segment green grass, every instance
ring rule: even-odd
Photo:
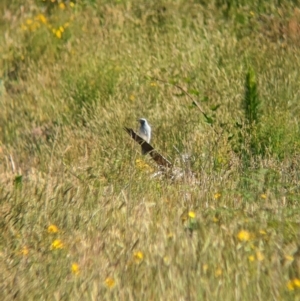
[[[0,300],[270,300],[300,300],[299,189],[300,138],[299,117],[299,37],[300,15],[297,1],[139,1],[80,1],[70,6],[69,2],[33,1],[27,4],[17,1],[1,1],[0,40],[1,57],[0,62],[0,263],[1,271]],[[157,169],[151,159],[140,154],[140,149],[123,130],[124,126],[136,128],[138,117],[145,117],[153,127],[153,146],[178,166],[182,165],[179,157],[187,152],[191,157],[191,168],[199,180],[196,185],[184,180],[173,183],[167,179],[153,179],[150,174]],[[58,226],[58,233],[48,233],[49,225]],[[61,248],[52,247],[55,240],[62,243]],[[72,272],[72,264],[78,264],[79,272]],[[201,108],[192,104],[194,99]]]

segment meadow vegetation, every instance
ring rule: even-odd
[[[300,129],[299,125],[300,11],[298,1],[176,0],[172,1],[108,0],[59,1],[55,0],[1,0],[0,5],[0,220],[0,300],[288,300],[300,300],[300,223],[299,198]],[[176,165],[185,167],[180,156],[188,154],[190,168],[198,179],[198,183],[151,178],[157,167],[150,157],[140,155],[140,148],[123,130],[124,126],[136,128],[138,117],[145,117],[153,127],[152,145]]]

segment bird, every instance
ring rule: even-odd
[[[149,154],[159,167],[159,171],[154,173],[152,177],[155,178],[167,177],[173,181],[179,181],[177,180],[187,179],[191,183],[195,184],[199,183],[195,176],[193,172],[189,170],[185,170],[181,168],[174,167],[174,165],[166,158],[161,154],[149,143],[151,138],[151,129],[146,120],[139,120],[143,129],[145,121],[146,121],[148,127],[149,127],[148,131],[144,132],[141,128],[138,135],[133,129],[126,127],[124,129],[131,137],[134,140],[141,146],[143,155]],[[143,138],[144,136],[148,141]]]
[[[139,121],[140,125],[140,127],[138,131],[139,136],[144,139],[147,143],[150,143],[151,137],[151,128],[146,119],[144,118],[140,118],[136,121]],[[143,146],[142,148],[142,154],[144,155],[146,154],[143,149]]]
[[[144,139],[147,143],[150,143],[151,137],[151,128],[146,119],[144,118],[139,118],[138,120],[140,124],[140,127],[138,133],[140,137]]]
[[[173,164],[167,159],[157,151],[154,148],[149,142],[150,142],[151,134],[151,129],[147,122],[147,124],[150,129],[150,133],[149,131],[147,132],[149,135],[145,137],[148,138],[149,143],[143,138],[140,135],[140,131],[138,135],[134,130],[130,128],[124,127],[124,129],[132,138],[134,140],[140,145],[141,145],[142,150],[142,154],[147,155],[145,154],[149,154],[154,161],[160,166],[162,167],[171,168]]]

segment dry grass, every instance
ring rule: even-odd
[[[1,300],[278,300],[299,300],[300,283],[299,206],[299,50],[297,44],[299,13],[288,1],[278,8],[272,1],[262,5],[251,0],[238,7],[193,1],[156,1],[146,4],[142,1],[86,1],[75,4],[31,1],[22,6],[17,1],[0,3],[1,17],[0,132],[0,219],[1,226],[0,257],[1,276],[0,293]],[[153,145],[180,167],[180,154],[191,154],[191,167],[200,181],[196,186],[184,181],[174,183],[168,180],[151,179],[151,173],[156,167],[148,157],[142,157],[139,148],[123,130],[123,126],[136,127],[137,117],[146,117],[153,126]],[[250,67],[255,70],[260,103],[258,124],[249,130],[242,105],[245,93],[245,76]],[[208,121],[187,95],[173,84],[178,84],[198,102],[208,116]]]

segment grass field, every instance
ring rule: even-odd
[[[112,1],[88,0],[75,2],[51,0],[39,1],[2,0],[0,4],[0,226],[0,300],[9,300],[252,300],[300,300],[300,124],[300,75],[300,10],[298,1],[171,0],[167,1],[118,0]],[[150,157],[141,155],[140,148],[123,129],[124,125],[137,130],[139,117],[145,117],[152,126],[153,136],[151,144],[178,167],[187,168],[180,158],[188,153],[190,168],[198,179],[192,183],[186,178],[177,181],[150,177],[158,169]]]

